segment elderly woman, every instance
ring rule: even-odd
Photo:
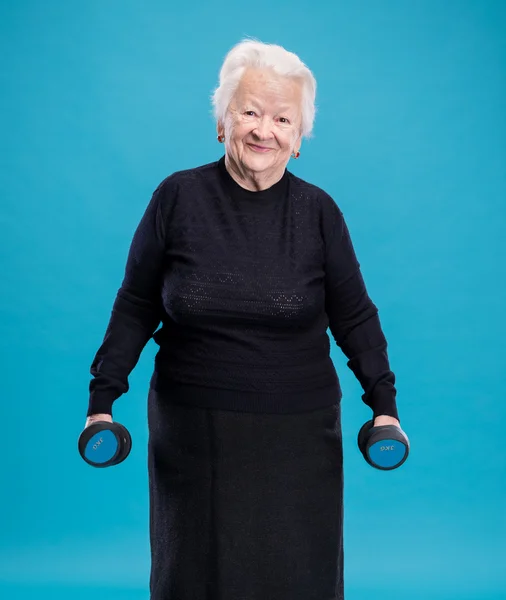
[[[396,403],[395,378],[388,361],[386,342],[375,306],[368,295],[343,214],[328,193],[286,170],[290,157],[299,158],[302,139],[312,132],[316,83],[311,72],[294,54],[274,45],[245,40],[227,54],[214,97],[218,139],[225,153],[215,162],[172,173],[155,190],[134,235],[127,260],[124,278],[116,296],[106,335],[92,363],[87,425],[96,420],[112,420],[112,403],[128,390],[128,377],[150,337],[159,345],[148,395],[151,574],[151,600],[337,600],[343,598],[343,469],[339,380],[330,356],[329,329],[364,391],[363,400],[372,410],[375,424],[399,424]]]

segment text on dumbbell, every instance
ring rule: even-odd
[[[96,450],[101,444],[103,440],[103,438],[100,438],[93,446],[93,450]]]

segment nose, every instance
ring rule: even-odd
[[[265,140],[270,139],[273,137],[271,120],[268,117],[264,116],[258,121],[256,128],[253,130],[253,134],[260,140]]]

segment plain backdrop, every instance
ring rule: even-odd
[[[293,173],[327,190],[345,213],[371,298],[378,305],[397,382],[399,415],[411,442],[411,456],[400,469],[386,473],[369,468],[356,448],[359,427],[372,416],[342,353],[332,340],[332,356],[344,389],[346,599],[351,600],[406,598],[410,600],[497,600],[506,598],[505,308],[506,304],[506,2],[489,0],[258,0],[253,3],[194,0],[179,3],[150,0],[0,1],[0,325],[2,445],[0,509],[0,596],[14,600],[29,598],[147,600],[149,574],[146,399],[156,348],[151,340],[130,378],[131,390],[115,403],[114,414],[133,434],[133,450],[127,461],[111,469],[92,469],[80,457],[76,448],[87,408],[90,363],[102,340],[121,278],[131,237],[155,187],[171,172],[217,160],[224,149],[217,142],[209,101],[226,51],[247,35],[294,50],[313,71],[319,84],[314,138],[303,144],[300,159],[288,164]]]

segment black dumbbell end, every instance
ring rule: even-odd
[[[98,421],[93,423],[84,429],[79,437],[78,446],[79,452],[84,461],[93,466],[99,468],[104,468],[118,464],[124,460],[129,454],[131,447],[131,438],[127,429],[119,423],[104,421]]]
[[[407,437],[401,429],[394,425],[373,426],[372,420],[365,423],[360,430],[358,438],[358,445],[366,461],[373,467],[380,470],[392,470],[401,466],[406,460],[409,454],[409,441]]]

